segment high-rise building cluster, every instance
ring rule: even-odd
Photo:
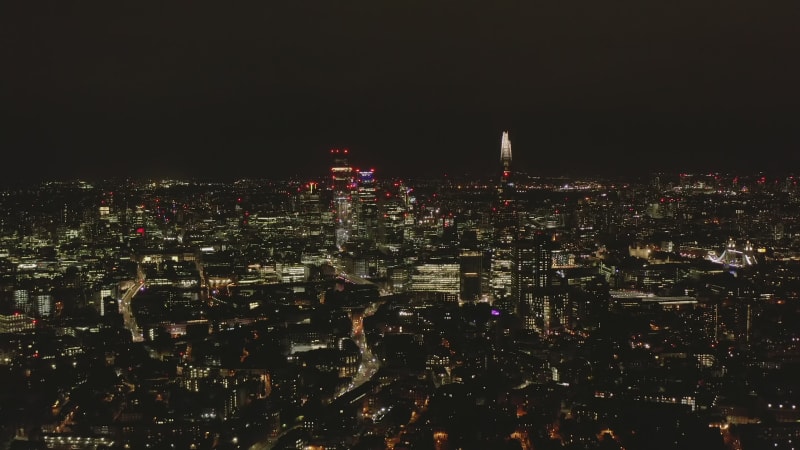
[[[389,178],[353,163],[350,149],[330,149],[329,172],[288,179],[243,179],[233,182],[184,179],[57,181],[12,188],[0,193],[0,367],[2,371],[0,440],[10,448],[97,449],[129,448],[420,449],[665,449],[735,449],[790,448],[800,439],[798,386],[800,271],[800,190],[793,175],[702,173],[655,173],[646,178],[534,176],[511,164],[511,137],[502,132],[498,165],[480,177]]]

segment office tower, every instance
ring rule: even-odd
[[[422,292],[446,294],[445,298],[457,301],[459,293],[459,277],[460,267],[458,263],[454,260],[442,260],[414,265],[413,271],[410,275],[410,286],[409,291],[416,292]]]
[[[31,306],[29,302],[30,296],[30,291],[26,289],[15,289],[13,292],[14,304],[14,308],[19,311],[27,313],[32,312]]]
[[[500,180],[500,184],[497,189],[498,194],[496,206],[495,206],[492,219],[495,231],[501,240],[512,240],[516,238],[519,228],[519,205],[517,204],[516,191],[511,172],[511,144],[507,130],[502,133],[501,146],[501,155],[500,159],[502,166],[502,174]]]
[[[374,174],[374,168],[369,170],[356,170],[357,177],[356,182],[357,187],[356,234],[359,238],[375,241],[377,237],[377,221],[378,215],[376,182]]]
[[[715,333],[717,341],[727,341],[739,344],[745,344],[751,341],[752,335],[752,326],[754,317],[758,317],[761,312],[762,305],[745,298],[726,298],[717,302],[716,315],[716,328]]]
[[[462,250],[459,256],[460,294],[460,299],[464,301],[476,301],[481,299],[488,290],[488,269],[483,252],[474,250]]]
[[[324,225],[322,220],[323,216],[323,208],[321,202],[321,194],[319,184],[313,181],[310,181],[302,186],[299,190],[298,195],[298,209],[300,214],[303,219],[303,226],[307,228],[308,235],[313,236],[317,236],[323,233]]]
[[[36,294],[35,303],[36,315],[40,317],[50,317],[53,303],[53,299],[51,294],[47,293],[40,293]]]
[[[511,143],[508,131],[503,131],[501,139],[501,154],[500,156],[503,169],[501,181],[506,182],[509,180],[511,173],[511,166],[512,156]]]
[[[398,248],[403,242],[409,208],[409,193],[411,189],[407,187],[400,181],[396,181],[385,188],[385,195],[382,194],[382,198],[378,205],[379,209],[378,220],[378,242],[383,245],[392,248]]]
[[[551,286],[552,255],[553,251],[550,237],[541,233],[530,238],[517,239],[514,243],[512,249],[512,295],[518,300],[522,298],[523,291],[535,288],[545,288]]]
[[[500,182],[500,193],[503,197],[503,200],[510,200],[512,188],[514,183],[512,177],[511,166],[512,156],[511,143],[508,131],[502,132],[500,160],[502,167]]]
[[[544,234],[540,234],[529,238],[517,239],[512,246],[512,261],[511,276],[512,300],[516,305],[517,314],[522,318],[524,328],[542,333],[546,333],[554,324],[554,319],[564,314],[558,314],[558,304],[561,299],[552,288],[551,284],[552,259],[553,245],[549,236]]]
[[[32,319],[26,315],[18,312],[8,315],[0,314],[0,333],[16,333],[35,328],[35,319]]]
[[[308,237],[310,243],[318,248],[329,249],[335,247],[335,229],[333,217],[330,207],[331,200],[324,197],[331,192],[323,188],[323,184],[315,181],[309,181],[298,188],[297,200],[296,205],[301,218],[300,225],[300,230],[302,234]]]
[[[349,240],[353,225],[352,196],[352,192],[354,184],[354,172],[347,159],[349,153],[349,149],[331,149],[332,162],[331,173],[332,178],[331,185],[333,193],[332,204],[332,209],[334,212],[335,236],[335,243],[337,247],[341,248],[343,244]]]

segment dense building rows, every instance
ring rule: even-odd
[[[353,170],[337,149],[331,175],[312,179],[215,181],[187,180],[127,180],[52,182],[8,189],[0,195],[0,356],[2,440],[14,448],[165,448],[398,449],[789,448],[800,439],[798,385],[800,274],[800,195],[795,178],[724,174],[653,174],[637,179],[580,179],[531,177],[505,169],[499,178],[383,179],[373,170]]]

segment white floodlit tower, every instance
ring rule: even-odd
[[[504,131],[502,134],[501,145],[501,160],[503,167],[504,172],[510,171],[510,167],[512,159],[512,155],[511,144],[509,136],[508,131]]]

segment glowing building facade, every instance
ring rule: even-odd
[[[512,156],[511,143],[508,131],[503,131],[501,139],[501,152],[500,157],[502,165],[502,171],[501,182],[504,184],[510,183],[511,173],[511,166]]]
[[[411,205],[409,195],[412,189],[407,187],[400,181],[396,181],[383,193],[382,200],[378,204],[379,211],[378,216],[378,242],[383,245],[397,249],[404,240],[405,230],[413,225],[413,215],[409,214]]]
[[[349,149],[331,149],[330,153],[333,159],[331,170],[331,184],[333,193],[332,204],[332,208],[334,215],[335,241],[336,246],[341,248],[342,245],[349,240],[353,225],[353,218],[354,214],[353,209],[352,193],[354,186],[354,170],[348,163]]]
[[[556,300],[552,288],[551,278],[553,255],[553,247],[550,239],[544,235],[538,235],[532,238],[519,239],[513,244],[511,278],[512,298],[516,305],[517,312],[523,320],[523,326],[527,329],[546,333],[551,323]]]
[[[378,214],[376,180],[373,168],[369,170],[357,170],[356,186],[357,192],[356,233],[358,237],[370,240],[377,239]]]

